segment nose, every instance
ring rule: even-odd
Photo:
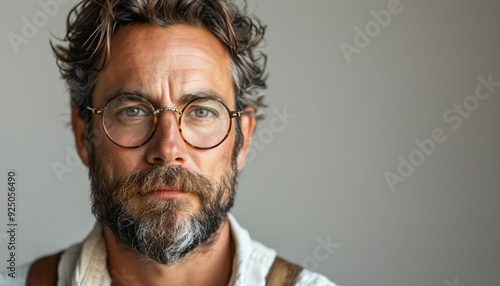
[[[157,119],[156,130],[149,142],[146,145],[146,160],[153,165],[161,165],[166,166],[176,164],[182,164],[186,162],[188,154],[187,146],[180,135],[178,123],[178,119],[181,113],[178,109],[170,107],[165,107],[155,111],[155,115]]]

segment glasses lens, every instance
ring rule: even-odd
[[[231,123],[228,109],[220,101],[209,99],[199,99],[192,102],[183,109],[180,125],[183,138],[190,144],[196,147],[203,148],[211,148],[221,143],[227,136]]]
[[[152,106],[144,99],[140,97],[132,95],[128,95],[115,98],[108,104],[103,115],[103,124],[108,137],[117,144],[124,147],[133,147],[140,146],[148,140],[154,129],[154,118]]]

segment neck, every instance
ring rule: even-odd
[[[229,223],[226,218],[221,224],[220,228],[209,240],[210,242],[201,245],[176,263],[172,265],[164,265],[150,259],[146,258],[142,255],[120,244],[108,228],[104,226],[104,236],[106,244],[108,257],[107,262],[108,273],[112,279],[112,286],[125,285],[129,286],[142,285],[188,285],[192,286],[201,285],[227,285],[230,279],[232,272],[232,265],[234,253],[234,244],[232,240]]]

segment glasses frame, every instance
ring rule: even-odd
[[[164,111],[172,111],[178,115],[178,119],[177,124],[180,135],[184,142],[195,149],[204,150],[212,149],[217,147],[225,141],[229,135],[232,127],[232,118],[241,118],[242,115],[246,115],[253,116],[253,112],[249,110],[232,111],[227,107],[225,103],[218,99],[209,97],[199,97],[190,101],[180,110],[174,107],[164,107],[156,109],[154,107],[147,99],[141,96],[133,94],[121,94],[111,98],[102,108],[98,108],[87,106],[85,107],[94,114],[101,115],[101,126],[109,140],[116,145],[123,148],[131,149],[140,147],[148,143],[156,131],[159,120],[159,114]],[[108,105],[114,100],[121,97],[131,96],[132,95],[138,97],[148,105],[153,113],[154,119],[154,124],[150,135],[143,143],[136,146],[125,146],[117,142],[112,138],[104,124],[104,114]],[[182,117],[186,108],[192,103],[200,100],[214,100],[220,103],[227,110],[229,118],[229,127],[224,137],[216,145],[209,147],[199,147],[187,141],[183,134],[181,123]]]

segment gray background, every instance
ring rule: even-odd
[[[255,137],[260,149],[254,148],[251,159],[240,178],[235,215],[257,240],[275,248],[286,257],[321,272],[340,285],[450,285],[476,286],[499,285],[500,258],[500,181],[497,173],[500,169],[500,88],[475,108],[456,130],[442,118],[445,112],[474,94],[479,75],[500,82],[500,1],[429,0],[421,1],[400,0],[401,13],[392,15],[390,24],[373,32],[368,45],[348,61],[339,47],[344,42],[354,46],[355,26],[364,30],[374,19],[370,12],[385,9],[393,1],[301,0],[262,0],[249,6],[269,25],[265,50],[269,55],[269,80],[267,120],[260,123]],[[59,5],[59,9],[16,53],[8,38],[10,32],[22,36],[23,16],[31,21],[44,10],[34,1],[2,1],[0,12],[0,82],[2,102],[0,116],[0,170],[1,176],[0,253],[2,270],[7,256],[5,235],[6,215],[6,174],[9,169],[18,170],[18,262],[25,263],[40,255],[61,249],[81,240],[88,232],[93,222],[89,209],[87,170],[72,157],[73,140],[68,126],[68,99],[48,44],[50,33],[63,36],[65,17],[75,1]],[[403,183],[397,183],[393,192],[384,177],[385,171],[397,174],[401,156],[407,159],[418,147],[414,141],[430,138],[434,128],[441,128],[447,137]],[[272,128],[271,120],[280,122],[275,110],[295,115],[282,129]],[[325,253],[320,240],[336,243],[334,251]],[[68,167],[59,180],[52,166],[58,164]]]

